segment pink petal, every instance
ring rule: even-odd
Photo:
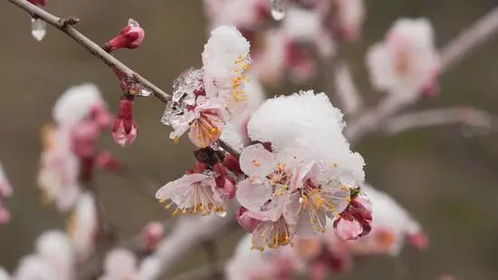
[[[272,196],[272,192],[270,187],[266,185],[260,184],[252,184],[250,178],[242,181],[237,184],[237,190],[236,195],[237,199],[241,205],[250,210],[253,211],[259,212],[261,208]]]
[[[355,219],[351,220],[346,219],[342,218],[338,218],[340,219],[334,224],[334,229],[337,236],[344,241],[353,240],[357,239],[361,234],[363,232],[363,228],[360,223],[356,220]]]
[[[276,162],[274,155],[270,152],[264,148],[263,144],[255,144],[245,148],[240,157],[240,166],[242,170],[245,174],[249,176],[264,177],[267,175],[275,168]]]

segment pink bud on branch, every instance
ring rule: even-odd
[[[119,105],[119,109],[118,116],[113,124],[112,131],[114,142],[123,147],[127,147],[134,142],[138,133],[138,127],[133,118],[133,100],[126,97],[123,97],[120,101]]]
[[[118,35],[113,38],[106,43],[103,48],[109,53],[117,49],[125,48],[132,49],[138,48],[142,42],[144,38],[145,34],[144,30],[140,26],[138,22],[129,18],[128,25],[123,28]]]

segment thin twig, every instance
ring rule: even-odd
[[[454,108],[434,109],[402,114],[399,115],[387,120],[385,124],[385,130],[389,135],[398,134],[413,129],[439,126],[446,125],[462,125],[486,131],[492,130],[493,126],[494,117],[485,111],[473,108],[463,107],[461,108]]]
[[[168,94],[133,70],[116,58],[108,53],[97,44],[70,25],[77,23],[73,21],[74,17],[64,18],[60,18],[32,4],[26,0],[7,0],[9,1],[27,12],[33,17],[39,18],[45,21],[49,24],[63,32],[76,41],[80,45],[84,47],[92,54],[102,61],[108,66],[119,70],[130,78],[134,78],[144,85],[152,90],[154,95],[163,102],[167,102],[171,99]]]
[[[482,17],[465,30],[455,39],[449,42],[446,46],[442,48],[441,54],[442,60],[441,75],[445,74],[456,62],[462,59],[470,54],[472,50],[475,50],[498,33],[498,6]],[[367,133],[378,130],[384,121],[409,105],[417,101],[420,97],[415,95],[411,98],[406,98],[390,95],[382,100],[375,106],[364,111],[351,122],[347,127],[345,131],[346,137],[353,143],[363,136]]]

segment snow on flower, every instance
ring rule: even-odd
[[[78,259],[83,260],[87,258],[91,254],[95,247],[95,240],[98,228],[98,221],[95,200],[92,195],[88,193],[85,193],[80,196],[76,207],[72,215],[69,219],[67,227],[68,232],[75,249]]]
[[[249,177],[237,184],[237,199],[247,211],[244,215],[261,221],[253,230],[253,247],[262,250],[266,247],[274,248],[291,243],[294,236],[308,237],[325,231],[327,216],[332,219],[346,209],[351,199],[351,193],[363,184],[363,159],[358,154],[352,153],[346,140],[342,134],[343,125],[341,112],[332,105],[324,93],[318,94],[309,91],[287,96],[283,96],[268,100],[253,113],[248,125],[248,132],[250,139],[261,143],[246,147],[240,157],[240,169]]]
[[[369,68],[372,83],[377,89],[386,91],[392,94],[396,94],[409,97],[427,91],[434,91],[437,87],[437,78],[440,65],[439,57],[434,45],[434,38],[432,26],[428,20],[423,18],[417,19],[401,19],[397,20],[388,32],[384,41],[372,46],[368,52],[367,57],[367,64]]]
[[[3,206],[3,200],[4,198],[12,196],[13,190],[12,192],[12,187],[8,179],[7,178],[2,164],[0,162],[0,224],[2,224],[7,223],[10,219],[10,214],[8,210]]]
[[[74,254],[73,249],[65,233],[58,231],[48,231],[40,235],[36,243],[36,252],[22,259],[14,273],[13,279],[20,280],[30,280],[34,279],[45,280],[70,280],[75,278],[74,271]]]
[[[228,26],[221,26],[212,31],[210,38],[205,46],[202,56],[203,65],[202,69],[188,71],[175,81],[172,101],[167,105],[162,121],[166,125],[172,126],[173,130],[170,135],[170,139],[177,139],[189,130],[189,138],[193,144],[200,148],[208,147],[218,140],[226,123],[229,119],[231,114],[243,110],[246,103],[246,85],[247,77],[245,73],[250,64],[249,49],[249,44],[236,28]]]
[[[106,104],[96,86],[92,84],[85,84],[69,88],[55,103],[52,114],[55,124],[45,126],[42,131],[43,149],[41,156],[40,170],[38,176],[38,183],[47,201],[54,202],[59,211],[68,211],[74,206],[81,191],[81,183],[91,178],[95,162],[101,153],[97,148],[97,141],[103,131],[110,127],[111,116],[107,109]]]

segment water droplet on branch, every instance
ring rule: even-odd
[[[41,19],[37,18],[32,18],[31,21],[32,22],[31,27],[31,32],[33,37],[38,41],[42,41],[46,34],[46,31],[47,23]]]

